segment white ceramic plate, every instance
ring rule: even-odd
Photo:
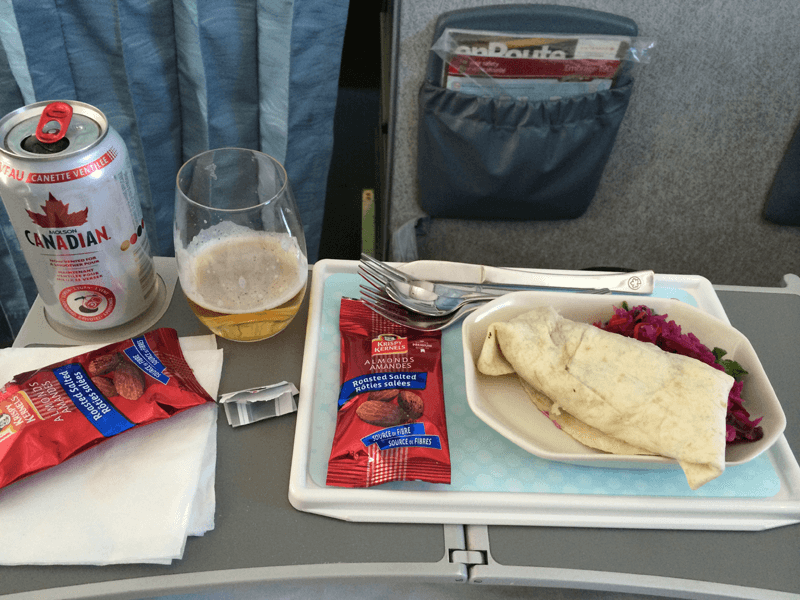
[[[627,301],[629,306],[645,304],[659,314],[664,314],[681,325],[683,333],[693,332],[708,348],[720,347],[728,351],[725,358],[736,360],[747,371],[742,396],[752,418],[762,417],[763,438],[756,442],[731,446],[726,449],[726,466],[741,464],[753,459],[774,444],[783,433],[786,423],[785,415],[752,345],[743,334],[718,319],[680,301],[651,297],[594,295],[555,292],[515,292],[488,303],[470,315],[463,323],[463,334],[467,400],[472,411],[489,426],[522,448],[542,458],[599,467],[634,468],[677,467],[676,461],[662,457],[612,455],[584,446],[559,429],[532,404],[518,382],[516,375],[497,377],[486,376],[477,371],[476,364],[488,327],[494,322],[505,321],[539,306],[553,306],[564,318],[590,323],[608,320],[613,314],[613,307]]]

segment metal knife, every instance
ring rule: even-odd
[[[589,290],[594,289],[607,289],[614,292],[641,295],[653,293],[655,275],[652,270],[613,273],[589,271],[538,270],[530,269],[504,268],[443,261],[415,261],[398,267],[403,271],[417,278],[447,284],[451,286],[480,292],[505,291],[544,288]]]

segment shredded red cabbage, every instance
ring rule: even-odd
[[[656,315],[648,306],[640,305],[629,309],[624,302],[622,307],[614,307],[614,316],[606,323],[597,322],[593,324],[604,330],[654,344],[666,351],[694,358],[732,375],[736,380],[729,394],[726,423],[726,440],[728,445],[745,442],[755,441],[763,437],[763,431],[760,425],[761,418],[752,420],[748,412],[744,407],[741,395],[743,384],[742,378],[746,373],[737,362],[721,358],[727,353],[723,350],[716,347],[713,351],[706,347],[693,333],[682,333],[680,325],[669,319],[667,315]]]

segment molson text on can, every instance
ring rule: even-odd
[[[51,323],[79,330],[108,329],[128,322],[145,312],[156,298],[156,274],[130,162],[124,142],[98,108],[74,100],[31,104],[6,115],[0,122],[0,193],[45,307],[46,316]]]

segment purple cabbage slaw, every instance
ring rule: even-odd
[[[603,330],[657,345],[662,350],[694,358],[725,372],[734,377],[735,382],[729,394],[726,421],[726,440],[728,445],[759,440],[763,437],[763,431],[760,425],[761,418],[752,420],[748,412],[744,407],[742,398],[743,378],[747,373],[736,361],[724,359],[726,351],[719,348],[709,349],[692,333],[682,333],[680,325],[668,319],[668,315],[657,315],[646,305],[641,305],[630,308],[623,302],[622,307],[614,307],[614,316],[605,323],[597,322],[593,324]]]

